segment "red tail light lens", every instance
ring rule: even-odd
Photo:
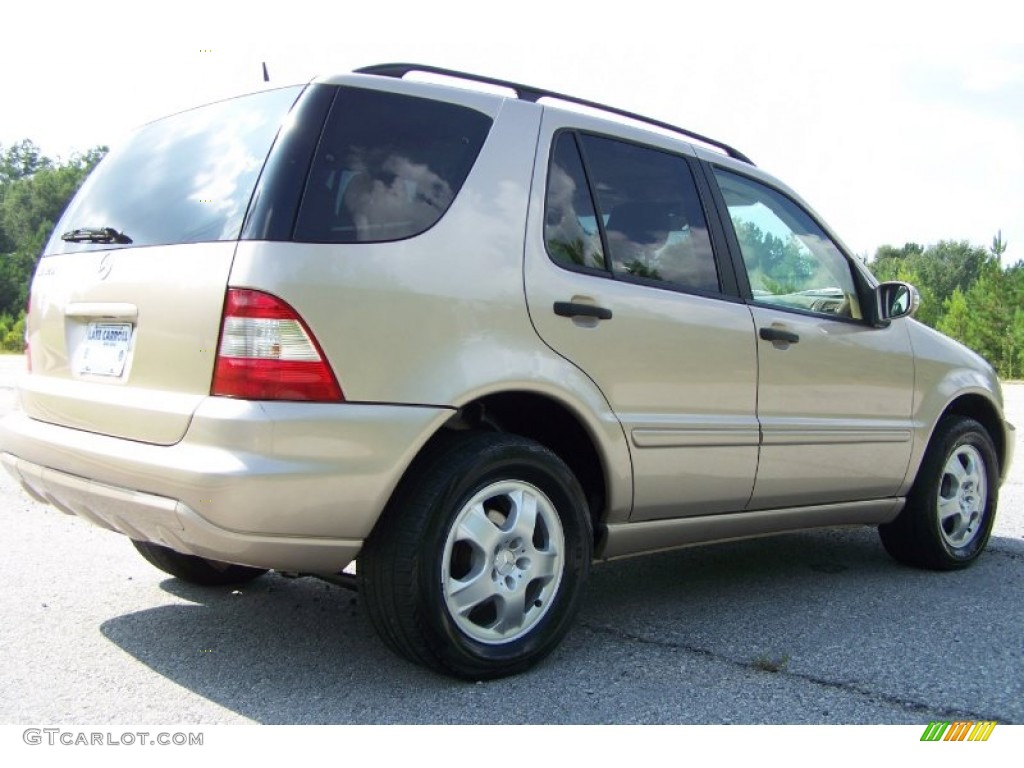
[[[213,395],[259,400],[340,402],[345,399],[336,379],[313,335],[293,308],[283,301],[267,293],[244,289],[229,289],[226,298],[220,339],[211,390]]]

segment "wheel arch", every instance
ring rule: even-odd
[[[535,441],[555,453],[571,470],[579,482],[586,498],[597,545],[603,538],[606,522],[628,519],[632,500],[632,467],[628,449],[620,425],[612,416],[613,423],[591,423],[582,410],[547,392],[525,389],[495,391],[479,395],[459,406],[455,414],[445,422],[421,448],[419,454],[424,455],[433,451],[437,443],[450,439],[453,433],[468,430],[481,430],[515,434]]]
[[[999,476],[1004,478],[1008,465],[1007,437],[1003,424],[1002,416],[993,402],[985,396],[978,394],[971,393],[961,395],[949,403],[940,416],[940,420],[949,415],[957,415],[973,419],[982,425],[988,433],[996,449],[1000,471]],[[929,437],[929,443],[934,435],[934,428],[932,433]]]
[[[990,436],[996,451],[1000,478],[1004,478],[1012,456],[1013,448],[996,395],[988,388],[973,388],[967,391],[961,390],[953,396],[940,408],[938,398],[929,398],[930,402],[921,406],[915,418],[917,429],[915,442],[904,483],[898,494],[904,496],[909,492],[918,475],[927,450],[936,438],[936,428],[945,417],[952,415],[973,419],[983,426]]]
[[[984,422],[991,416],[982,402],[959,398],[943,411],[930,437],[924,458],[917,469],[914,484],[898,517],[879,526],[879,533],[885,549],[897,561],[916,567],[942,571],[962,569],[968,566],[983,552],[991,534],[998,502],[999,458],[994,436]]]

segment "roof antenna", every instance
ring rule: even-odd
[[[265,62],[262,63],[263,81],[268,83],[270,79],[269,76],[267,66]]]

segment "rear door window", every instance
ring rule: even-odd
[[[469,174],[491,126],[491,119],[478,111],[458,105],[400,94],[341,86],[329,116],[304,193],[295,234],[297,241],[336,243],[396,241],[418,235],[435,224],[448,209]]]
[[[720,291],[719,276],[699,195],[688,162],[682,157],[654,148],[602,136],[564,132],[556,139],[549,172],[545,214],[545,240],[550,258],[568,269],[609,270],[620,279],[634,279],[652,286],[711,293]]]

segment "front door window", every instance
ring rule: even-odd
[[[779,192],[752,180],[717,168],[715,174],[732,220],[750,283],[754,301],[758,303],[854,319],[863,318],[849,263],[833,242],[805,211]]]

